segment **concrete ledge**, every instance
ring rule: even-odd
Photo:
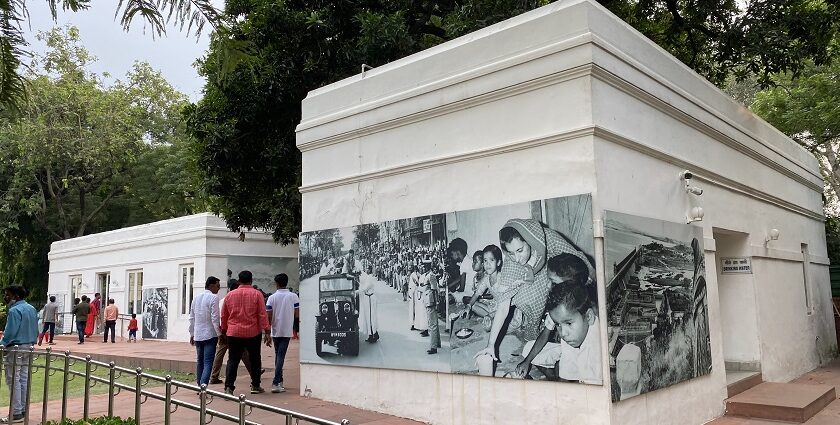
[[[727,397],[734,397],[734,396],[750,389],[762,383],[763,382],[762,377],[760,372],[756,372],[735,381],[727,384]]]
[[[834,386],[781,383],[762,383],[742,393],[730,398],[726,402],[726,415],[739,416],[780,421],[803,423],[812,417],[837,398]]]

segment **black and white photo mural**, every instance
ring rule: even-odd
[[[142,331],[142,339],[167,339],[168,315],[168,288],[149,288],[143,290]]]
[[[663,221],[607,211],[605,215],[605,262],[607,282],[606,286],[610,376],[612,383],[612,401],[618,401],[711,373],[711,359],[702,228],[690,225]]]
[[[430,215],[336,229],[326,229],[300,234],[300,258],[302,314],[315,320],[301,320],[314,325],[301,327],[301,362],[548,380],[602,384],[600,335],[590,194]]]

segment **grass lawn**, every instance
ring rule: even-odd
[[[33,370],[31,378],[31,403],[42,402],[44,392],[44,371],[43,366],[46,359],[42,357],[34,361],[34,365],[39,365],[43,368]],[[62,398],[63,370],[57,370],[49,378],[49,400],[57,400]],[[156,369],[144,369],[144,373],[160,376],[171,375],[174,381],[180,381],[195,384],[195,375]],[[73,379],[68,382],[68,398],[78,398],[84,395],[85,380],[83,376],[69,375]],[[0,388],[0,407],[9,407],[9,389],[5,382],[5,371],[3,371],[4,376]],[[116,381],[124,384],[135,385],[135,374],[116,373]],[[108,393],[108,385],[92,381],[90,391],[92,395]],[[100,367],[94,371],[92,366],[91,375],[103,378],[107,380],[109,376],[109,367]],[[84,373],[85,369],[85,362],[79,361],[70,368],[72,370]],[[52,367],[63,368],[63,358],[54,358],[51,363]],[[165,384],[150,380],[145,387],[160,387]]]

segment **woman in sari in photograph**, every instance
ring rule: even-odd
[[[552,284],[548,277],[546,263],[548,258],[565,253],[572,254],[582,259],[586,264],[591,276],[596,276],[592,259],[580,250],[562,234],[533,219],[510,219],[499,232],[500,243],[505,254],[505,258],[499,279],[506,282],[524,281],[514,296],[498,304],[493,319],[488,341],[488,346],[475,355],[477,362],[498,361],[498,348],[504,335],[512,331],[521,331],[526,340],[535,340],[541,330],[541,324],[548,295],[551,290]]]

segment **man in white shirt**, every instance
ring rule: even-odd
[[[217,294],[220,288],[220,279],[210,275],[205,282],[205,291],[194,298],[191,305],[189,322],[190,344],[196,346],[197,356],[196,376],[198,385],[208,385],[214,361],[218,337],[221,333],[220,326],[220,309]]]
[[[285,357],[290,340],[293,334],[293,325],[295,318],[299,318],[299,297],[288,289],[288,276],[282,273],[275,276],[274,280],[277,286],[277,291],[268,298],[266,305],[275,352],[275,372],[271,389],[271,393],[280,393],[285,391],[283,384],[283,369]]]
[[[360,287],[358,291],[359,300],[360,326],[368,336],[365,342],[374,343],[378,341],[380,337],[378,331],[377,298],[375,292],[375,283],[378,281],[373,272],[373,267],[368,265],[364,273],[360,278]]]

